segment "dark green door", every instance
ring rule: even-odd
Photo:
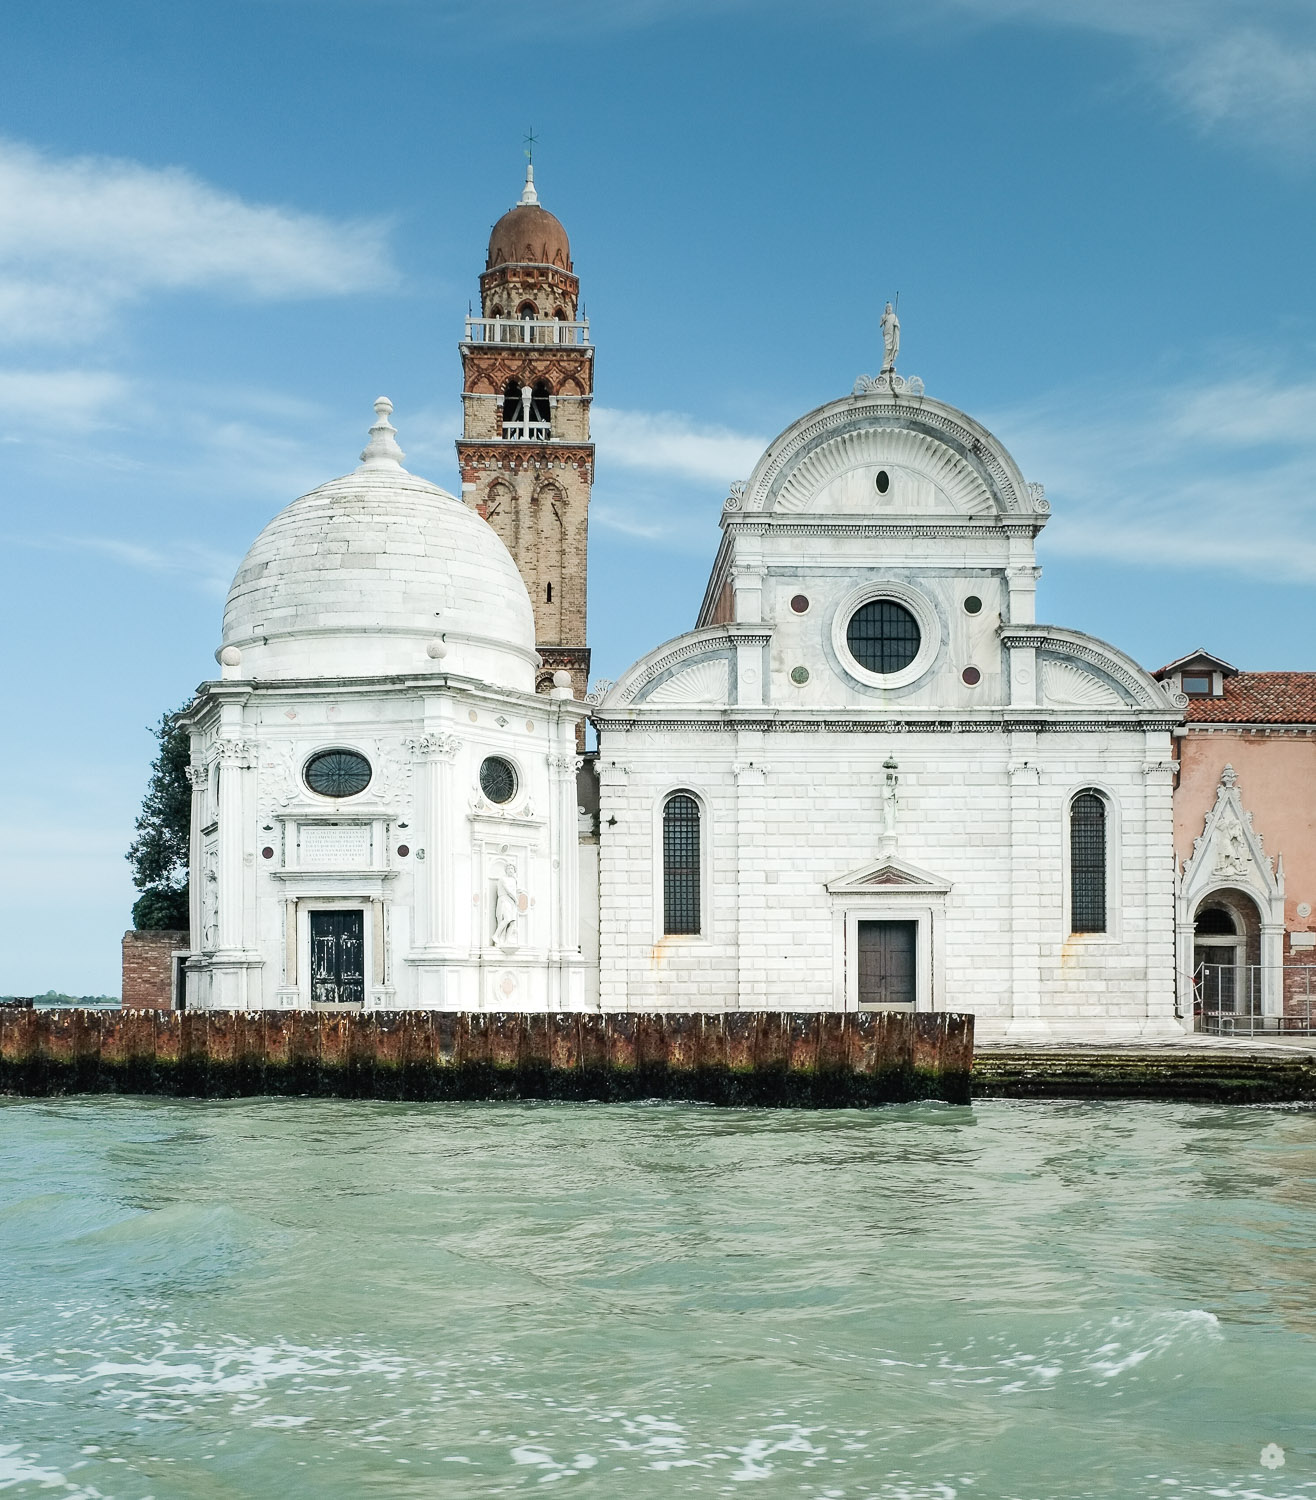
[[[859,1004],[865,1006],[914,1006],[916,997],[916,921],[865,921],[857,922],[857,996]]]
[[[345,1004],[360,1005],[364,1003],[363,940],[364,912],[347,910],[310,913],[312,998],[314,1004]]]

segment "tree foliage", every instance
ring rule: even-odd
[[[137,930],[164,930],[187,931],[190,924],[188,887],[186,883],[181,887],[154,885],[145,890],[132,907],[133,926]]]
[[[132,867],[134,885],[144,893],[133,906],[133,918],[136,929],[188,928],[188,890],[191,806],[191,788],[186,774],[190,758],[190,734],[179,722],[182,709],[163,715],[155,731],[159,745],[141,810],[135,825],[137,834],[126,856]]]

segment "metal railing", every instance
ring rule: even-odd
[[[577,322],[553,319],[552,320],[467,317],[465,342],[586,346],[590,344],[588,319]]]
[[[1224,1035],[1316,1035],[1316,965],[1267,966],[1238,964],[1200,964],[1192,976],[1195,1028],[1202,1032]]]
[[[516,422],[504,421],[502,425],[502,436],[505,440],[522,441],[545,442],[551,438],[551,423],[542,421]]]

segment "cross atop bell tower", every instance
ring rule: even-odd
[[[530,160],[520,201],[494,225],[480,282],[481,315],[468,317],[460,349],[463,369],[463,433],[457,444],[463,499],[489,521],[515,558],[533,603],[540,657],[539,691],[551,688],[554,670],[569,670],[578,697],[587,691],[590,653],[586,644],[587,525],[594,464],[589,418],[593,389],[593,353],[587,320],[578,319],[579,287],[564,226],[539,203]]]

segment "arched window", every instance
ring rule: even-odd
[[[512,379],[506,383],[503,399],[503,424],[513,424],[521,421],[522,397],[522,389],[519,381]]]
[[[1106,865],[1107,861],[1106,807],[1104,797],[1091,789],[1078,792],[1070,806],[1070,881],[1071,933],[1104,933],[1107,929]]]
[[[550,390],[546,381],[541,379],[535,382],[531,398],[530,422],[548,424],[551,418]]]
[[[701,931],[700,910],[700,810],[695,798],[686,792],[677,792],[668,798],[663,808],[663,871],[664,933],[668,935],[696,935]]]

